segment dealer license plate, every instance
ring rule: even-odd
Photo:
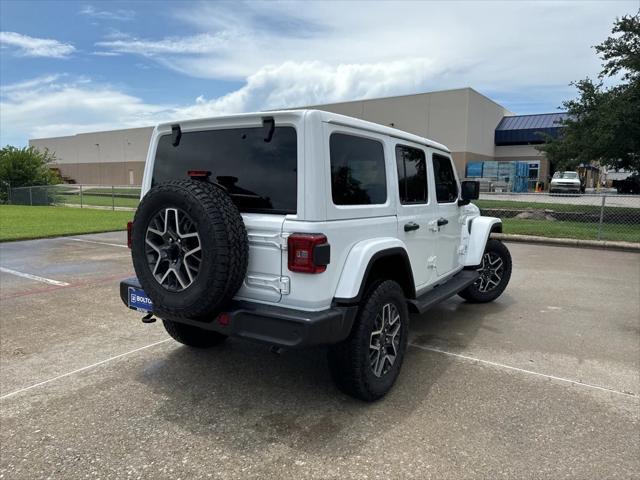
[[[147,297],[144,291],[133,287],[128,287],[128,304],[129,308],[144,312],[152,312],[153,306],[151,299]]]

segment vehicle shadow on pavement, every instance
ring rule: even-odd
[[[344,457],[358,455],[369,442],[384,433],[411,422],[411,413],[422,404],[428,403],[430,390],[455,359],[441,354],[425,352],[409,346],[401,374],[395,388],[381,401],[369,404],[351,398],[339,392],[332,382],[327,367],[325,349],[290,350],[278,355],[271,353],[267,346],[231,339],[221,346],[210,350],[198,350],[179,346],[162,359],[150,364],[136,378],[162,398],[154,414],[187,430],[231,449],[249,454],[254,450],[284,446],[307,453],[326,454],[339,452]],[[445,349],[461,350],[472,341],[483,324],[483,318],[506,308],[497,303],[479,306],[452,299],[422,315],[412,317],[410,343]]]

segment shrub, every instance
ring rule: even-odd
[[[6,203],[7,199],[8,189],[26,186],[32,186],[49,185],[59,183],[59,176],[51,170],[51,166],[56,160],[55,155],[46,150],[42,153],[33,147],[27,147],[19,148],[12,146],[6,146],[0,150],[0,203]]]

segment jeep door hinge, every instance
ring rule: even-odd
[[[248,287],[270,289],[275,291],[283,295],[288,295],[290,292],[290,277],[280,276],[277,277],[273,276],[258,275],[248,274],[244,281]]]
[[[266,246],[272,246],[277,248],[281,250],[287,250],[287,240],[288,234],[283,235],[279,233],[275,233],[249,232],[248,237],[249,242],[251,245]]]
[[[458,254],[461,255],[465,255],[467,252],[467,247],[466,245],[462,245],[458,247]]]
[[[436,264],[437,256],[429,256],[427,260],[427,268],[430,269],[434,269],[436,268]]]

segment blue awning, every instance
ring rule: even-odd
[[[495,133],[495,145],[518,145],[537,144],[544,143],[546,135],[556,138],[559,135],[562,128],[562,121],[569,117],[567,113],[550,113],[548,114],[526,115],[510,116],[504,117],[496,128]]]

